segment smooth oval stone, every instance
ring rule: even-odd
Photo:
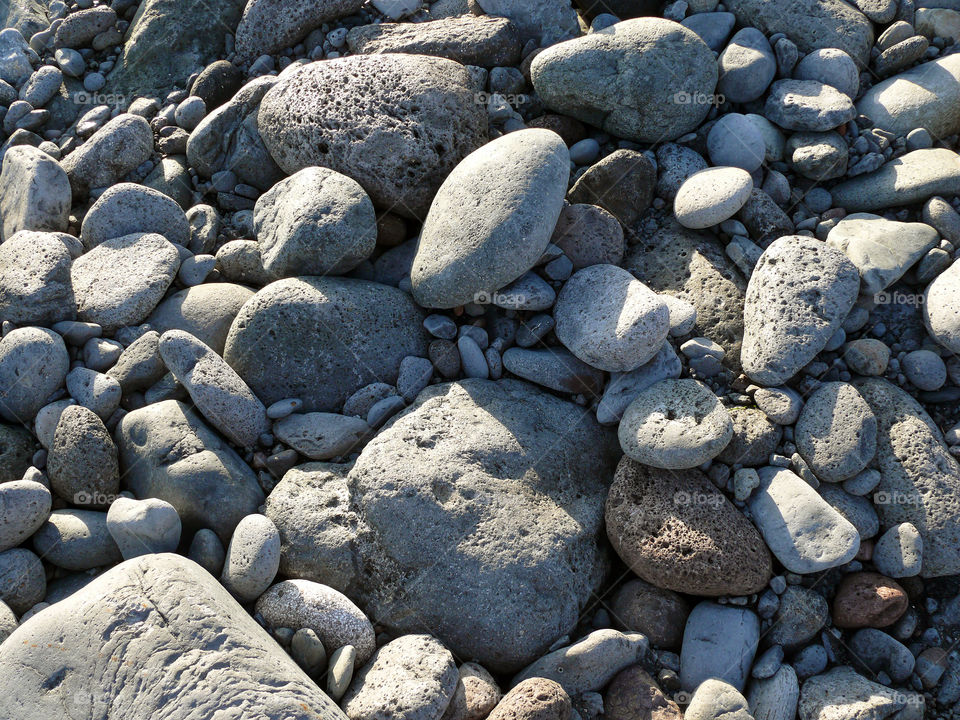
[[[688,469],[701,465],[720,453],[733,436],[733,425],[729,414],[711,390],[701,382],[690,379],[667,379],[642,390],[625,410],[618,431],[621,447],[627,455],[644,464],[663,469]]]
[[[960,314],[955,310],[960,304],[960,263],[954,263],[930,283],[925,292],[925,301],[922,306],[922,311],[924,322],[930,334],[941,346],[954,353],[960,353]]]
[[[960,194],[960,156],[947,148],[930,148],[912,151],[890,161],[877,170],[842,182],[830,189],[834,206],[843,208],[850,212],[868,211],[913,204],[937,195],[951,197]]]
[[[484,104],[476,101],[476,91],[470,75],[462,65],[449,60],[418,55],[389,54],[385,55],[360,55],[311,63],[282,79],[263,96],[258,116],[260,135],[278,165],[289,175],[308,166],[325,166],[354,179],[365,189],[376,206],[413,218],[424,218],[441,183],[463,158],[486,141],[487,118]]]
[[[870,59],[870,51],[874,42],[873,27],[869,19],[851,5],[841,0],[732,0],[726,3],[728,10],[734,13],[740,25],[756,27],[768,36],[782,32],[805,54],[821,48],[835,47],[844,50],[862,66],[866,66]]]
[[[724,49],[718,58],[719,70],[718,93],[722,94],[726,100],[736,103],[751,102],[761,97],[775,76],[777,67],[776,58],[770,45],[763,33],[751,26],[737,32]]]
[[[243,285],[223,282],[211,282],[175,292],[162,301],[149,316],[147,323],[161,334],[172,329],[185,331],[207,345],[215,352],[222,354],[230,326],[242,306],[256,293]]]
[[[349,644],[357,649],[357,663],[365,663],[376,648],[373,626],[361,610],[345,595],[326,585],[302,579],[292,579],[276,583],[260,596],[256,604],[256,612],[262,616],[269,627],[303,628],[308,627],[318,634],[325,647],[339,648]]]
[[[813,51],[803,57],[794,69],[794,78],[804,80],[816,80],[833,87],[852,98],[856,98],[859,88],[859,69],[853,59],[845,51],[835,48],[826,48]]]
[[[800,454],[820,481],[841,482],[854,476],[866,467],[876,452],[877,425],[876,418],[869,406],[853,386],[847,383],[831,382],[822,385],[810,395],[797,421],[795,429],[795,441]]]
[[[0,552],[7,550],[20,544],[34,533],[49,517],[53,498],[48,488],[38,482],[30,480],[16,480],[12,482],[0,483]]]
[[[151,157],[154,147],[154,136],[149,124],[144,118],[127,113],[123,113],[112,119],[62,160],[61,165],[67,174],[74,194],[80,196],[85,195],[89,189],[111,186]]]
[[[243,602],[248,602],[256,599],[268,588],[276,576],[280,564],[281,542],[279,532],[271,520],[260,514],[252,514],[242,519],[235,529],[227,548],[221,581],[232,594]]]
[[[154,498],[138,500],[120,496],[111,503],[107,512],[106,521],[108,531],[118,547],[124,559],[129,559],[150,553],[176,552],[181,534],[181,521],[175,508],[167,502]]]
[[[312,460],[326,460],[349,453],[360,444],[370,431],[368,424],[361,418],[331,413],[313,413],[299,414],[295,413],[287,416],[274,423],[273,432],[278,439]]]
[[[766,152],[766,145],[763,134],[759,126],[746,116],[738,113],[727,113],[719,118],[711,127],[707,135],[707,148],[712,163],[716,166],[728,166],[737,167],[753,173],[762,165]]]
[[[531,65],[531,82],[545,105],[551,109],[599,127],[614,135],[640,142],[660,142],[674,139],[695,129],[709,112],[718,74],[712,52],[696,33],[675,22],[658,18],[640,18],[624,21],[585,36],[554,45],[538,54]]]
[[[717,720],[722,717],[728,720],[754,720],[746,699],[739,691],[727,682],[713,678],[709,678],[701,683],[694,692],[689,704],[684,712],[684,720]]]
[[[876,542],[872,557],[872,561],[879,572],[888,577],[896,578],[911,577],[919,574],[921,570],[923,551],[922,537],[916,527],[907,521],[893,526],[886,531]]]
[[[657,587],[695,595],[747,595],[762,589],[771,576],[771,557],[757,530],[699,470],[667,471],[653,469],[624,456],[619,465],[606,504],[607,534],[616,552],[638,576]]]
[[[426,357],[428,338],[422,326],[424,315],[405,292],[367,280],[307,277],[280,280],[265,287],[243,306],[234,321],[227,339],[223,357],[266,405],[291,397],[302,400],[304,412],[337,410],[354,391],[375,381],[396,383],[402,358],[410,355]]]
[[[759,468],[760,484],[748,501],[754,522],[759,528],[767,545],[780,562],[791,572],[805,574],[817,572],[845,564],[854,558],[860,548],[860,537],[855,527],[834,509],[805,481],[788,469],[772,467]]]
[[[190,228],[184,211],[173,199],[158,190],[132,183],[118,183],[103,193],[91,207],[83,218],[80,237],[86,248],[93,248],[106,240],[136,233],[157,233],[172,243],[187,246],[190,238]]]
[[[32,539],[34,550],[42,557],[55,566],[68,570],[84,571],[96,567],[113,564],[120,561],[122,557],[119,549],[109,533],[106,522],[107,513],[90,510],[70,509],[62,509],[53,511],[45,523],[34,535]]]
[[[79,320],[100,324],[107,332],[142,322],[156,307],[173,281],[180,264],[180,258],[175,246],[158,233],[136,233],[106,240],[73,262],[71,272]]]
[[[674,212],[678,222],[685,227],[693,229],[702,229],[714,226],[734,216],[748,200],[753,189],[753,182],[749,173],[741,168],[725,167],[704,169],[690,176],[680,185],[674,200]]]
[[[687,620],[680,657],[680,683],[682,688],[689,691],[696,690],[706,679],[716,678],[727,682],[739,691],[744,688],[759,640],[760,624],[758,616],[750,609],[722,605],[709,601],[703,601],[694,608]]]
[[[554,312],[556,323],[555,332],[559,340],[576,356],[593,367],[612,372],[627,372],[635,369],[649,360],[660,350],[670,329],[670,317],[667,306],[656,294],[623,269],[613,265],[599,264],[578,271],[564,285],[558,296]]]
[[[209,422],[233,442],[242,447],[253,447],[261,434],[268,432],[270,426],[265,407],[235,371],[213,350],[188,333],[181,330],[169,330],[162,335],[159,342],[159,352],[166,366],[187,391],[197,408]]]
[[[954,109],[960,101],[960,56],[950,54],[918,65],[872,86],[857,102],[857,111],[871,119],[876,127],[900,135],[905,135],[915,128],[924,128],[935,137],[946,137],[960,132],[960,119]]]
[[[76,316],[76,305],[70,273],[72,258],[69,248],[57,234],[33,231],[20,231],[5,240],[0,247],[0,322],[8,321],[20,325],[51,325],[60,321],[73,321]]]
[[[425,221],[410,276],[414,298],[423,307],[448,308],[478,301],[478,297],[489,295],[521,276],[535,264],[547,247],[561,211],[569,174],[569,154],[560,136],[549,130],[527,129],[505,135],[476,150],[455,167],[439,189]]]
[[[351,685],[341,702],[344,711],[354,720],[376,720],[383,716],[384,708],[390,708],[389,715],[400,720],[413,720],[440,717],[450,702],[457,688],[459,678],[454,657],[437,639],[425,634],[412,634],[399,637],[380,648],[367,664],[354,675]]]
[[[29,425],[49,397],[63,384],[70,365],[70,359],[65,345],[60,335],[42,328],[26,327],[10,331],[0,341],[0,414],[5,420]]]
[[[921,533],[923,546],[922,577],[938,577],[960,573],[960,466],[947,449],[941,432],[921,405],[903,390],[880,378],[866,378],[855,381],[854,385],[874,412],[878,423],[878,441],[875,463],[881,474],[881,479],[872,498],[884,528],[908,521]]]
[[[860,285],[858,269],[843,253],[815,239],[801,236],[785,236],[773,242],[760,257],[747,287],[744,310],[744,337],[741,358],[744,372],[758,384],[769,386],[780,385],[794,375],[817,355],[840,327],[856,301]]]
[[[66,173],[57,161],[46,153],[29,145],[9,147],[4,154],[0,174],[0,240],[5,241],[21,230],[65,232],[68,228],[71,200],[71,189]]]

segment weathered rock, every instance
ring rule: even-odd
[[[909,600],[906,593],[898,583],[877,573],[869,572],[858,572],[846,575],[839,585],[834,599],[832,617],[835,625],[840,628],[887,627],[893,624],[902,616],[909,606]]]
[[[49,449],[47,468],[52,489],[61,498],[74,505],[104,507],[110,503],[119,491],[119,475],[117,449],[101,419],[90,410],[80,405],[72,405],[63,409],[56,427],[53,444]]]
[[[696,128],[711,109],[707,98],[715,89],[718,73],[711,51],[698,35],[678,23],[658,18],[641,18],[622,22],[582,37],[555,45],[538,54],[531,65],[531,78],[535,89],[548,108],[599,127],[614,135],[641,142],[660,142],[674,139]],[[670,81],[664,81],[665,68],[669,68]]]
[[[614,548],[627,565],[640,577],[658,587],[696,595],[750,594],[763,588],[771,575],[771,557],[755,528],[699,470],[665,471],[650,468],[625,457],[620,463],[607,500],[606,512],[607,534]]]
[[[747,288],[744,310],[744,338],[742,356],[744,372],[757,383],[768,386],[779,385],[794,375],[820,352],[834,333],[839,329],[856,300],[859,288],[859,274],[856,267],[841,252],[814,239],[801,236],[786,236],[772,243],[762,255],[754,270]]]
[[[831,382],[822,385],[808,398],[795,427],[795,439],[798,451],[819,480],[829,482],[840,482],[854,476],[866,467],[876,452],[877,420],[869,406],[853,386],[847,383]]]
[[[490,714],[487,720],[571,720],[574,712],[570,698],[559,684],[551,680],[543,678],[530,678],[520,683],[508,692]]]
[[[5,420],[29,425],[49,397],[63,385],[71,361],[61,336],[49,330],[33,327],[26,327],[9,331],[0,341],[0,414]]]
[[[0,698],[0,714],[12,720],[35,719],[37,711],[50,720],[69,720],[81,713],[119,712],[128,717],[162,717],[184,720],[200,712],[212,713],[229,706],[251,720],[263,720],[280,716],[300,720],[320,714],[331,720],[346,718],[222,586],[196,564],[178,555],[162,554],[135,558],[101,575],[63,601],[22,624],[0,650],[0,681],[7,690]],[[122,619],[123,636],[115,634]],[[137,693],[128,692],[133,685],[141,688]]]
[[[616,675],[603,694],[604,708],[604,717],[608,720],[682,720],[683,714],[677,704],[666,696],[653,679],[644,670],[640,665],[634,665],[623,670]]]
[[[34,533],[46,520],[51,510],[52,498],[49,489],[38,482],[30,480],[17,480],[10,482],[0,483],[0,553],[20,544]]]
[[[922,311],[924,322],[931,336],[942,346],[953,353],[960,352],[960,315],[955,311],[957,298],[960,298],[960,264],[955,263],[935,278],[926,289]]]
[[[303,411],[337,410],[354,391],[375,381],[396,382],[401,360],[408,355],[422,357],[427,355],[427,335],[422,326],[423,314],[406,294],[396,289],[365,280],[307,277],[279,280],[264,288],[243,306],[234,321],[227,339],[223,356],[266,405],[289,397],[303,400]]]
[[[254,296],[254,291],[242,285],[218,282],[204,284],[178,291],[170,295],[159,304],[146,321],[150,326],[161,333],[174,329],[185,331],[207,345],[216,352],[222,354],[227,335],[233,321],[243,304]]]
[[[767,419],[762,412],[756,409],[739,406],[734,406],[727,409],[733,428],[731,440],[716,457],[722,462],[732,465],[738,464],[747,467],[757,467],[768,463],[770,455],[774,453],[782,438],[782,429]]]
[[[621,586],[613,597],[610,606],[610,613],[616,624],[626,631],[638,632],[648,637],[652,645],[659,648],[675,649],[679,647],[686,618],[689,613],[688,603],[679,594],[649,584],[643,580],[633,579]]]
[[[803,683],[800,694],[798,712],[800,720],[840,720],[844,718],[900,717],[903,710],[910,706],[911,710],[901,715],[907,717],[919,717],[923,716],[924,698],[920,694],[908,693],[868,680],[847,666],[837,666],[825,673],[811,678]]]
[[[411,271],[411,281],[414,298],[423,307],[448,308],[478,301],[478,297],[489,296],[522,275],[534,265],[547,247],[561,211],[569,173],[569,154],[559,135],[543,129],[528,129],[508,134],[476,150],[453,169],[438,191],[423,228]]]
[[[581,174],[568,193],[568,202],[599,206],[614,216],[625,228],[631,228],[647,209],[652,201],[656,184],[656,168],[647,156],[635,150],[619,149],[597,161]]]
[[[796,710],[800,690],[796,672],[791,665],[785,664],[771,677],[752,681],[747,694],[750,709],[754,720],[794,720],[796,716]]]
[[[184,246],[188,244],[190,237],[190,228],[184,211],[173,199],[159,191],[132,183],[117,183],[102,194],[84,216],[81,228],[81,239],[87,249],[92,248],[107,240],[136,233],[155,233],[161,235],[170,242]]]
[[[46,153],[29,145],[10,147],[4,154],[0,176],[0,241],[6,241],[20,230],[51,231],[67,231],[71,200],[70,184],[65,172],[58,162]]]
[[[81,145],[62,160],[61,166],[66,172],[74,195],[85,195],[90,188],[100,188],[113,185],[149,158],[153,152],[153,133],[145,118],[127,113],[115,117],[98,130]],[[164,43],[160,49],[165,53],[169,51],[169,43]]]
[[[578,35],[579,27],[576,12],[566,0],[476,0],[484,14],[507,17],[517,25],[522,41],[533,39],[538,41],[538,46],[545,47]]]
[[[0,244],[0,321],[7,321],[20,325],[51,325],[59,321],[76,319],[76,307],[71,278],[72,257],[66,244],[54,233],[27,231],[20,231]]]
[[[236,42],[237,62],[246,66],[264,54],[273,54],[287,47],[295,45],[312,31],[324,24],[355,13],[362,5],[362,0],[323,0],[319,2],[281,2],[277,0],[248,0],[236,29]]]
[[[750,609],[720,605],[708,600],[697,605],[690,614],[686,625],[680,657],[680,683],[683,690],[694,691],[703,681],[714,678],[725,681],[739,691],[744,688],[759,643],[760,623],[758,616]]]
[[[712,678],[708,678],[697,687],[684,714],[685,720],[717,720],[722,717],[728,720],[754,720],[746,699],[738,690],[725,681]]]
[[[185,529],[190,532],[200,528],[212,528],[226,544],[235,526],[244,517],[256,511],[263,501],[263,494],[252,471],[187,405],[174,400],[165,400],[128,413],[122,418],[116,432],[121,468],[126,486],[139,498],[156,497],[170,503],[179,513]]]
[[[951,197],[960,193],[960,156],[945,148],[930,148],[912,151],[890,161],[877,170],[839,183],[830,190],[835,207],[842,207],[851,212],[877,210],[919,202],[936,195]]]
[[[290,472],[268,498],[266,512],[279,528],[283,544],[281,572],[325,582],[357,599],[372,618],[397,633],[416,631],[424,624],[457,655],[474,657],[492,670],[513,671],[540,656],[550,644],[574,626],[581,607],[604,574],[606,560],[597,540],[603,523],[599,510],[613,462],[613,439],[577,407],[520,382],[467,380],[426,388],[409,409],[399,415],[365,447],[353,469],[316,463]],[[528,517],[522,528],[509,518]]]
[[[874,412],[878,422],[876,465],[882,475],[873,498],[883,528],[909,521],[920,533],[923,541],[922,577],[936,577],[960,573],[960,477],[960,467],[947,450],[940,431],[923,408],[906,392],[879,378],[864,378],[856,381],[854,385]]]
[[[416,218],[424,218],[441,183],[462,159],[486,140],[487,122],[484,106],[476,101],[474,83],[464,67],[452,61],[424,56],[396,54],[356,56],[308,64],[271,87],[261,102],[258,121],[263,141],[278,164],[288,175],[308,166],[328,167],[356,180],[379,208]],[[419,78],[414,92],[409,84],[411,77]]]

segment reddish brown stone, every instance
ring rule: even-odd
[[[662,692],[655,681],[638,664],[625,669],[615,676],[604,694],[604,720],[682,720],[683,715],[679,707]]]
[[[569,720],[572,714],[572,706],[569,696],[557,682],[544,678],[534,677],[523,681],[506,694],[489,716],[487,720]]]
[[[891,579],[874,572],[859,572],[849,574],[841,581],[833,605],[833,622],[839,628],[887,627],[896,622],[908,608],[909,602],[906,592],[900,585]]]

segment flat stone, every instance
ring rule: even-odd
[[[951,197],[960,193],[960,156],[946,148],[931,148],[912,151],[883,165],[880,169],[845,181],[831,188],[834,206],[843,208],[850,212],[878,210],[921,202],[935,195]]]
[[[502,358],[504,368],[518,377],[559,392],[597,395],[601,390],[603,383],[603,373],[584,362],[563,348],[531,349],[512,347],[505,351]]]
[[[452,308],[491,295],[522,275],[536,263],[547,247],[561,211],[569,173],[569,154],[559,135],[543,129],[528,129],[508,134],[489,143],[465,158],[444,181],[431,207],[421,234],[410,277],[414,298],[423,307]]]
[[[185,720],[201,708],[232,707],[252,720],[264,720],[280,716],[302,720],[320,713],[331,720],[347,718],[215,579],[188,559],[170,553],[135,558],[103,574],[56,605],[19,626],[0,652],[0,681],[8,690],[0,699],[0,714],[12,720],[27,720],[39,712],[52,720],[70,720],[79,706],[100,714],[112,709],[127,716],[158,717]],[[125,630],[123,643],[108,642],[119,621]],[[137,694],[129,694],[130,686],[146,683]],[[180,668],[178,659],[192,660]],[[50,653],[51,644],[63,650]],[[51,678],[60,678],[53,688]]]
[[[326,460],[348,454],[358,448],[371,431],[369,425],[361,418],[331,413],[314,413],[298,414],[294,413],[274,423],[273,432],[277,439],[285,443],[312,460]]]
[[[669,472],[650,468],[626,457],[619,464],[606,505],[607,534],[616,552],[638,576],[657,587],[695,595],[748,595],[763,588],[771,575],[771,558],[756,529],[699,470]]]
[[[674,212],[678,222],[685,227],[693,229],[704,229],[718,224],[732,217],[741,209],[748,199],[753,188],[753,182],[749,173],[741,168],[723,167],[716,167],[697,172],[687,178],[679,188],[674,201]]]
[[[223,357],[266,405],[287,398],[301,399],[305,412],[337,410],[353,392],[375,381],[395,383],[404,356],[427,356],[427,335],[422,326],[424,314],[405,292],[365,280],[305,276],[277,281],[262,289],[242,307],[234,321],[226,341]],[[301,359],[295,366],[288,363],[291,355]]]
[[[813,488],[797,475],[785,468],[767,467],[759,469],[760,485],[751,496],[748,502],[753,518],[771,551],[789,571],[799,574],[813,573],[845,564],[853,559],[860,547],[860,539],[856,528],[821,498]]]
[[[594,33],[552,46],[537,55],[531,66],[532,84],[547,108],[601,128],[614,135],[639,142],[660,142],[674,139],[695,129],[705,118],[711,106],[709,100],[717,82],[717,66],[710,50],[697,34],[676,22],[657,18],[640,18],[621,22]],[[664,79],[664,68],[670,68],[670,81]]]
[[[739,691],[744,688],[759,641],[760,623],[758,616],[750,609],[721,605],[707,600],[695,606],[687,621],[680,657],[680,683],[683,690],[693,691],[709,678],[715,678],[725,681]]]
[[[813,80],[800,80],[786,79],[773,83],[765,104],[764,115],[779,126],[789,130],[820,132],[832,130],[853,119],[858,114],[850,97],[829,85]]]

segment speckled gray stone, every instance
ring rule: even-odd
[[[61,165],[67,174],[74,194],[83,195],[91,188],[98,188],[111,186],[151,157],[154,147],[153,132],[145,118],[125,113],[111,120],[98,130],[80,146],[64,158]]]
[[[106,523],[106,513],[93,510],[75,509],[62,509],[53,511],[48,519],[32,538],[34,550],[49,563],[66,570],[83,571],[97,567],[115,564],[122,559],[120,551],[109,532]]]
[[[181,534],[181,521],[175,508],[167,502],[154,498],[138,500],[122,496],[114,500],[108,509],[106,519],[107,528],[125,560],[151,553],[176,552]]]
[[[29,424],[53,392],[62,386],[70,365],[70,359],[61,336],[49,330],[32,327],[14,329],[5,335],[0,342],[0,415],[7,421]]]
[[[76,319],[76,306],[70,272],[72,257],[66,244],[54,233],[30,231],[19,231],[0,245],[0,321],[7,321],[20,325],[51,325],[56,322]]]
[[[303,414],[294,413],[274,423],[273,432],[276,438],[312,460],[326,460],[347,454],[358,449],[371,430],[366,421],[358,417],[333,413],[324,413],[316,412]]]
[[[29,537],[46,521],[51,509],[52,497],[48,488],[38,482],[30,480],[17,480],[10,482],[0,483],[0,552],[7,550],[20,544]]]
[[[854,476],[866,467],[876,453],[877,421],[870,407],[851,384],[839,382],[824,383],[809,396],[796,424],[795,439],[798,451],[820,481],[841,482]]]
[[[225,587],[242,602],[249,602],[259,597],[272,583],[279,569],[281,544],[279,532],[273,522],[268,518],[259,514],[251,514],[242,519],[235,529],[227,549],[222,573],[220,578]]]
[[[112,186],[98,198],[83,218],[80,237],[87,249],[92,248],[109,239],[136,233],[155,233],[161,235],[170,242],[185,246],[190,242],[190,228],[184,211],[173,199],[157,190],[132,183],[119,183]]]
[[[119,471],[117,449],[103,422],[88,408],[78,405],[65,407],[57,423],[53,443],[49,451],[47,470],[53,491],[61,498],[74,505],[104,507],[110,503],[119,491]]]
[[[5,241],[21,230],[48,231],[67,231],[71,202],[70,184],[65,172],[57,161],[46,153],[30,145],[20,145],[8,148],[4,154],[0,178],[0,240]]]

